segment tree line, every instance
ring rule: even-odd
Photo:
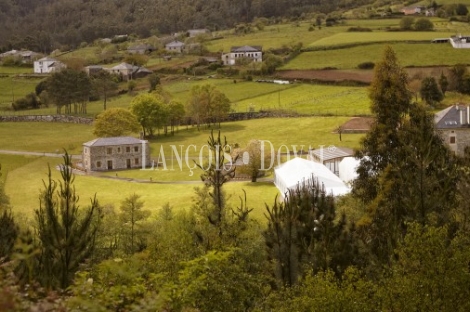
[[[65,154],[59,181],[52,180],[49,173],[44,183],[35,217],[34,231],[18,225],[4,192],[0,192],[0,259],[0,308],[13,310],[112,311],[373,311],[448,311],[469,309],[470,212],[468,203],[470,152],[461,157],[450,152],[434,129],[433,118],[426,106],[412,101],[407,75],[399,64],[394,51],[388,46],[381,62],[377,63],[369,93],[372,111],[376,120],[357,152],[360,163],[352,194],[336,199],[313,177],[265,205],[263,222],[252,217],[252,211],[263,207],[252,207],[246,194],[240,193],[238,205],[229,205],[224,187],[235,175],[234,169],[224,166],[229,141],[218,133],[211,132],[207,143],[216,160],[200,166],[202,185],[194,189],[193,204],[178,212],[163,200],[153,216],[139,194],[131,194],[120,203],[120,210],[101,206],[96,198],[91,199],[89,207],[78,209],[70,158]]]

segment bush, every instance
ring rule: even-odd
[[[17,100],[12,104],[12,108],[15,110],[21,110],[33,108],[39,108],[40,104],[40,103],[35,93],[33,93],[35,92],[27,94],[24,98],[21,98]]]
[[[415,22],[414,29],[418,31],[428,31],[433,30],[434,26],[434,24],[427,18],[420,18]]]
[[[348,30],[348,32],[372,32],[372,29],[364,27],[360,27],[361,26],[357,27],[350,27]]]
[[[373,69],[375,66],[375,64],[376,63],[368,61],[370,62],[364,62],[359,64],[358,67],[360,69]]]

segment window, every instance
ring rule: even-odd
[[[99,168],[101,168],[101,161],[97,161],[96,166]]]
[[[126,152],[129,153],[130,153],[130,148],[128,145],[126,148]]]
[[[139,151],[139,147],[138,146],[134,146],[134,152],[138,152]]]
[[[108,156],[110,154],[112,154],[112,148],[107,148],[107,152]]]
[[[121,148],[119,146],[117,149],[118,154],[119,153],[121,153]]]
[[[455,144],[456,142],[456,137],[454,136],[450,136],[450,144]]]
[[[139,165],[139,158],[135,158],[135,165]]]

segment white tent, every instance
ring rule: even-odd
[[[339,178],[346,183],[349,183],[356,179],[358,175],[357,173],[357,169],[360,164],[360,160],[355,158],[356,157],[344,157],[339,164]]]
[[[310,179],[312,176],[319,181],[319,183],[323,185],[327,194],[332,194],[335,196],[343,195],[349,193],[350,189],[333,173],[325,166],[322,164],[297,157],[289,161],[288,161],[274,169],[274,183],[280,191],[283,197],[289,189],[293,189]]]

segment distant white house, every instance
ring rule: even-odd
[[[44,57],[34,62],[34,73],[40,73],[38,74],[46,73],[50,73],[57,72],[67,67],[66,66],[66,65],[60,61],[54,58],[46,57]]]
[[[195,37],[202,34],[210,34],[210,30],[206,29],[191,29],[187,31],[188,36],[191,37]]]
[[[263,58],[262,57],[262,46],[235,46],[231,48],[230,53],[222,53],[222,60],[224,65],[235,65],[237,59],[247,58],[252,59],[253,62],[262,62]]]
[[[181,53],[183,52],[185,48],[185,44],[183,42],[179,41],[173,41],[165,45],[165,49],[169,52]]]
[[[326,148],[322,148],[313,150],[309,150],[308,157],[309,160],[320,163],[324,165],[332,172],[339,177],[339,167],[340,163],[344,158],[348,157],[353,156],[354,152],[352,149],[344,147],[328,147]]]

